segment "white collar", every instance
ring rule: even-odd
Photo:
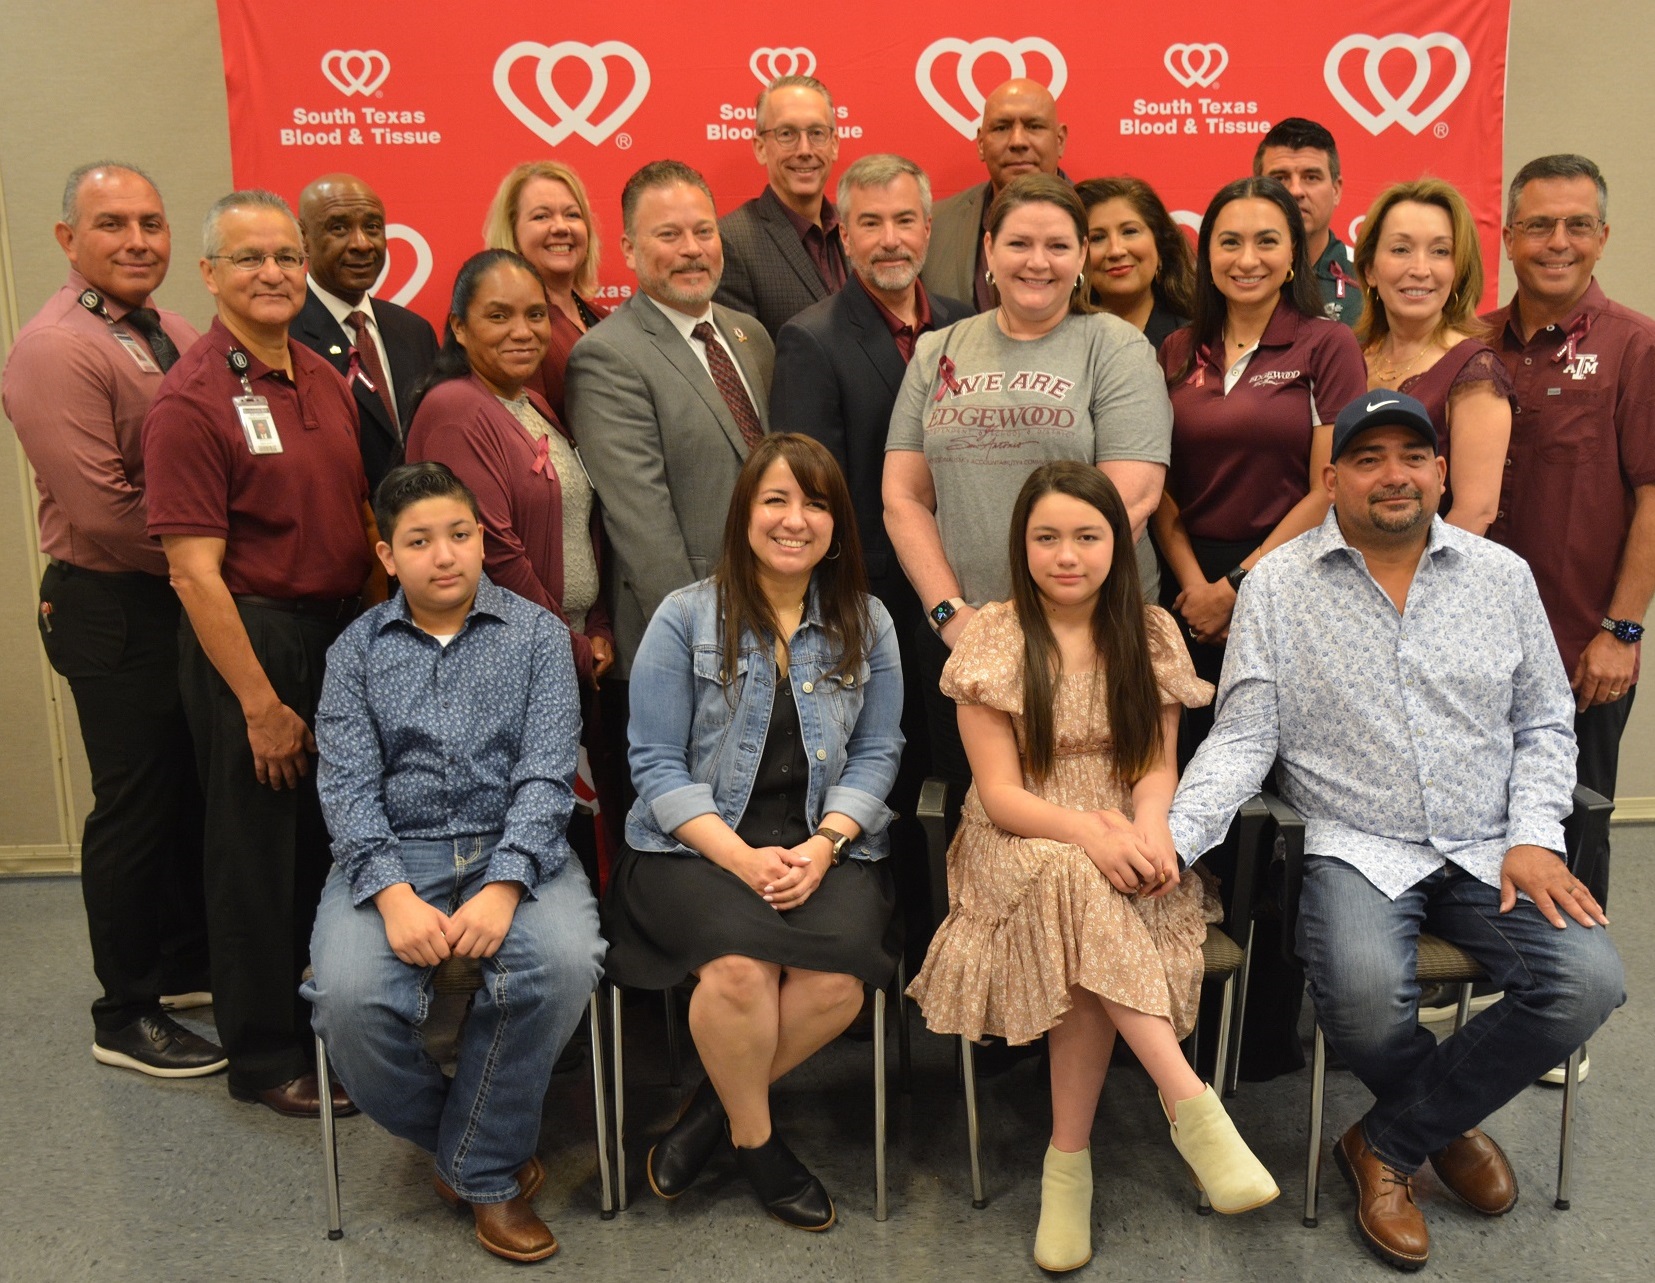
[[[352,305],[320,286],[313,277],[307,277],[308,288],[322,303],[342,328],[348,328],[347,318],[353,312],[359,310],[366,314],[374,328],[378,328],[376,315],[373,309],[371,296],[364,294],[360,305]]]
[[[686,341],[691,340],[693,327],[703,322],[716,324],[710,301],[702,315],[692,317],[677,309],[662,303],[646,293],[641,295],[670,321]]]

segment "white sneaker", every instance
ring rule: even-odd
[[[1545,1085],[1560,1086],[1566,1085],[1567,1067],[1567,1061],[1542,1075],[1538,1082]],[[1582,1054],[1576,1078],[1576,1084],[1582,1082],[1588,1077],[1590,1066],[1589,1052]]]

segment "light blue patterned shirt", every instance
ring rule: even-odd
[[[446,647],[412,623],[402,593],[366,612],[330,648],[315,730],[320,755],[317,783],[336,861],[350,881],[358,906],[384,888],[409,879],[399,852],[399,840],[499,836],[485,881],[519,881],[531,897],[537,885],[560,870],[570,853],[566,837],[581,726],[578,689],[568,630],[556,616],[482,577],[471,612]]]
[[[1355,867],[1392,900],[1446,862],[1497,888],[1505,852],[1522,843],[1563,852],[1562,821],[1571,810],[1575,753],[1572,694],[1527,563],[1508,550],[1433,519],[1426,549],[1400,614],[1343,536],[1332,510],[1323,523],[1262,559],[1243,585],[1232,622],[1213,731],[1190,763],[1174,799],[1169,823],[1177,849],[1187,862],[1218,844],[1240,804],[1261,786],[1273,761],[1280,761],[1280,796],[1306,818],[1306,852],[1339,858]]]

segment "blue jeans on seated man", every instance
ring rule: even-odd
[[[572,860],[518,904],[508,933],[494,957],[481,960],[482,978],[460,1038],[455,1078],[450,1082],[424,1048],[420,1030],[430,1012],[432,968],[406,965],[390,950],[380,914],[371,899],[354,908],[349,885],[336,865],[329,875],[316,917],[311,948],[314,979],[302,986],[332,1064],[356,1103],[381,1126],[434,1155],[438,1175],[470,1203],[504,1202],[519,1193],[514,1174],[536,1151],[543,1102],[554,1063],[574,1030],[601,975],[605,946],[599,934],[597,905],[578,861]],[[495,838],[469,838],[445,841],[403,841],[399,850],[417,895],[449,914],[483,887]]]
[[[1413,1172],[1433,1153],[1482,1121],[1584,1043],[1625,999],[1622,963],[1604,927],[1584,928],[1565,915],[1566,928],[1555,928],[1524,898],[1508,914],[1499,914],[1499,891],[1448,863],[1392,901],[1354,867],[1333,857],[1310,856],[1306,862],[1298,922],[1298,951],[1305,964],[1312,1003],[1327,1041],[1377,1099],[1363,1121],[1365,1138],[1377,1157],[1402,1172]],[[1441,1043],[1417,1022],[1417,937],[1422,929],[1456,945],[1475,959],[1505,996]]]

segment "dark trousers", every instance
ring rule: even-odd
[[[606,676],[600,682],[597,694],[598,714],[598,735],[589,742],[595,778],[603,808],[602,818],[606,821],[611,850],[617,857],[625,845],[625,819],[638,794],[632,784],[628,760],[628,729],[630,709],[629,681]],[[601,889],[595,879],[592,884],[595,891]]]
[[[44,572],[40,586],[40,631],[49,662],[71,687],[91,775],[94,803],[82,833],[81,880],[95,974],[103,991],[91,1008],[96,1028],[110,1033],[159,1008],[159,994],[203,989],[208,982],[207,939],[202,883],[201,810],[189,733],[180,702],[177,659],[178,601],[166,579],[155,575],[94,572],[54,562]]]
[[[186,615],[180,629],[180,671],[184,705],[194,737],[205,802],[206,895],[217,1031],[230,1061],[231,1086],[257,1092],[302,1075],[310,1069],[309,1008],[297,993],[321,889],[331,862],[329,842],[316,791],[314,763],[295,789],[274,789],[257,782],[244,716],[237,698],[205,655]],[[321,689],[326,651],[344,623],[237,603],[253,652],[282,702],[312,726]]]
[[[1577,740],[1577,779],[1579,783],[1612,801],[1615,796],[1620,741],[1631,711],[1636,691],[1635,684],[1621,699],[1605,704],[1595,705],[1576,715],[1574,724]],[[1609,878],[1609,841],[1607,831],[1600,845],[1598,871],[1588,888],[1600,903],[1607,906]]]
[[[869,588],[890,613],[899,651],[904,686],[901,728],[905,741],[895,781],[886,802],[898,814],[890,828],[891,866],[898,893],[899,911],[903,919],[910,974],[918,969],[934,929],[924,835],[917,818],[918,795],[923,782],[932,771],[931,736],[928,721],[925,691],[927,683],[919,662],[914,629],[919,628],[929,634],[917,596],[900,569],[893,574],[871,578]],[[935,688],[935,674],[929,684]]]

